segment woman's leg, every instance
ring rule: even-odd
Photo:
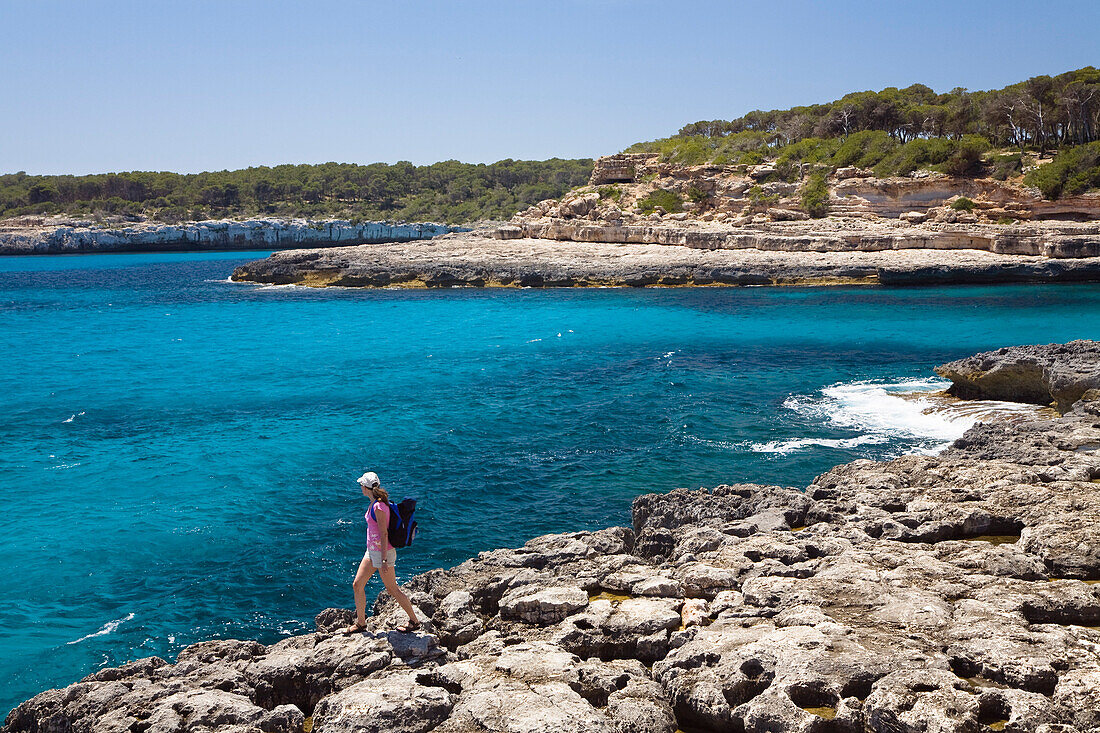
[[[370,578],[374,574],[375,570],[368,553],[364,555],[353,581],[353,589],[356,611],[356,624],[361,627],[366,625],[365,610],[366,606],[365,595],[365,588]]]
[[[396,582],[395,567],[391,564],[383,564],[378,570],[380,576],[386,589],[392,597],[394,597],[403,610],[407,613],[411,624],[418,625],[419,623],[412,605],[408,598],[398,586]]]

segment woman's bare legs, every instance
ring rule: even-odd
[[[353,589],[356,612],[356,626],[361,628],[366,625],[365,610],[366,606],[365,593],[365,588],[370,578],[375,571],[370,559],[369,554],[365,554],[359,566],[355,577],[353,581]],[[391,567],[391,575],[394,573]]]
[[[408,598],[397,585],[394,566],[383,563],[382,567],[378,569],[379,574],[387,591],[398,603],[407,614],[410,620],[411,627],[415,627],[419,625],[419,621],[416,616],[412,605]]]

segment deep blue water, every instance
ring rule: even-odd
[[[965,427],[922,415],[915,403],[888,396],[889,391],[933,388],[931,366],[976,351],[1010,344],[1100,337],[1100,285],[934,288],[364,291],[261,287],[225,282],[235,265],[262,253],[188,254],[0,258],[0,560],[9,594],[0,608],[0,709],[46,688],[67,684],[100,667],[155,653],[170,658],[187,643],[219,636],[254,637],[266,642],[307,630],[318,609],[351,604],[350,580],[363,550],[362,500],[353,480],[367,468],[377,471],[396,498],[413,494],[421,500],[419,544],[399,554],[399,576],[456,563],[483,549],[520,544],[534,535],[629,523],[629,502],[640,493],[747,480],[801,486],[837,462],[931,449]]]

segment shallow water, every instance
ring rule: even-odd
[[[366,467],[378,472],[397,499],[412,494],[421,500],[419,544],[399,554],[399,576],[454,564],[483,549],[520,544],[534,535],[629,523],[629,501],[640,493],[744,481],[802,486],[835,463],[937,449],[971,424],[976,414],[910,395],[942,389],[930,367],[976,351],[1010,344],[1100,337],[1100,285],[929,288],[369,291],[260,287],[226,282],[234,266],[258,253],[0,258],[0,548],[10,593],[0,612],[0,708],[108,665],[151,654],[170,658],[189,642],[221,636],[254,637],[266,642],[307,630],[318,609],[351,604],[350,579],[362,552],[364,507],[353,481]]]

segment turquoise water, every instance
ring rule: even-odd
[[[937,448],[966,425],[922,414],[915,402],[890,396],[892,392],[933,389],[931,366],[975,351],[1015,343],[1100,338],[1100,286],[1086,285],[904,289],[748,289],[360,291],[262,287],[225,282],[234,265],[263,253],[0,258],[0,563],[7,577],[8,599],[0,608],[0,708],[48,687],[65,685],[107,664],[153,654],[170,658],[187,643],[219,636],[254,637],[266,642],[307,630],[318,609],[351,605],[350,579],[363,550],[362,501],[353,479],[368,468],[377,471],[396,497],[415,494],[422,504],[418,545],[400,553],[399,576],[456,563],[482,549],[520,544],[533,535],[629,523],[629,501],[640,493],[747,480],[800,486],[840,461]]]

